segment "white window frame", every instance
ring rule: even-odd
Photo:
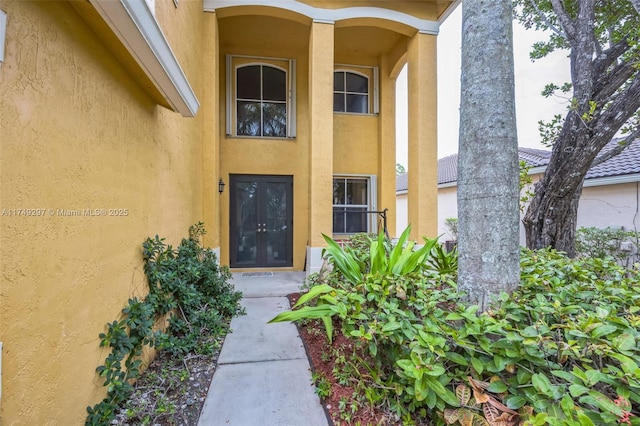
[[[347,72],[362,76],[367,78],[369,83],[368,92],[369,101],[368,106],[368,110],[366,113],[348,112],[334,111],[335,114],[375,115],[379,113],[379,68],[374,66],[368,66],[344,64],[334,64],[334,76],[336,72]],[[334,89],[333,93],[336,93]]]
[[[280,58],[253,56],[238,55],[226,54],[226,136],[231,137],[246,138],[275,139],[296,138],[296,60],[288,58]],[[236,107],[237,103],[236,94],[236,71],[241,66],[248,66],[251,65],[260,65],[273,67],[285,71],[287,78],[286,117],[286,137],[262,136],[246,136],[237,134],[236,117],[237,111]]]
[[[377,211],[377,175],[346,174],[335,174],[332,179],[332,185],[334,179],[362,179],[367,180],[367,211]],[[367,220],[366,233],[377,232],[376,225],[377,221],[373,220],[373,213],[367,213],[366,216]],[[337,207],[354,206],[360,207],[365,205],[355,205],[333,204],[332,202],[332,219],[333,217],[333,208]],[[353,235],[353,233],[334,232],[333,234],[343,236]],[[332,231],[333,229],[333,222],[332,224]]]

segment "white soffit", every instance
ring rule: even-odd
[[[295,0],[204,0],[204,11],[212,12],[217,9],[236,6],[267,6],[289,10],[311,18],[314,22],[321,22],[332,23],[343,20],[357,18],[377,18],[401,23],[416,29],[421,33],[428,34],[437,35],[439,31],[439,23],[436,21],[424,20],[404,13],[386,9],[373,7],[353,7],[338,9],[325,9],[313,7]]]
[[[167,41],[152,12],[144,1],[137,0],[88,0],[98,12],[141,67],[175,112],[179,112],[186,117],[194,117],[199,109],[199,102]]]

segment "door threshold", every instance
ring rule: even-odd
[[[271,277],[273,276],[273,272],[242,272],[241,275],[243,277]]]

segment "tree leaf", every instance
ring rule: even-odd
[[[456,387],[456,391],[455,393],[457,398],[461,405],[468,405],[469,402],[471,398],[471,389],[467,386],[463,384],[461,384]]]
[[[489,388],[488,386],[487,391],[494,393],[502,393],[507,391],[507,385],[503,382],[499,380],[498,381],[494,381],[490,383]]]

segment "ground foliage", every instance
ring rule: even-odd
[[[372,241],[369,251],[329,246],[326,256],[334,269],[312,277],[308,292],[302,296],[292,310],[280,314],[274,321],[305,321],[315,318],[325,322],[325,334],[349,338],[362,352],[342,355],[345,361],[333,373],[352,382],[359,397],[354,399],[360,406],[392,413],[388,418],[407,424],[518,425],[565,425],[640,424],[640,265],[627,270],[619,267],[613,259],[570,259],[554,250],[523,251],[521,255],[521,281],[519,289],[511,295],[502,294],[488,311],[478,315],[478,307],[463,303],[456,287],[455,269],[437,267],[456,263],[452,259],[433,261],[434,258],[456,258],[453,254],[431,248],[419,264],[399,274],[392,271],[404,269],[398,263],[409,262],[410,256],[381,237]],[[347,258],[366,258],[368,252],[369,262],[350,262]],[[382,242],[386,261],[380,260],[380,246],[374,242]],[[344,419],[348,418],[350,406],[345,404]]]
[[[103,365],[97,367],[96,371],[108,389],[107,397],[93,407],[87,407],[88,414],[86,425],[103,425],[115,421],[118,410],[124,409],[131,424],[147,424],[177,412],[176,402],[181,398],[174,396],[186,388],[179,383],[202,377],[202,362],[196,364],[201,367],[189,369],[188,360],[199,360],[219,350],[221,338],[227,333],[230,317],[244,313],[239,303],[242,296],[229,282],[231,275],[226,267],[220,267],[214,253],[202,246],[201,238],[205,232],[203,224],[199,223],[189,228],[189,236],[175,249],[159,237],[149,238],[143,243],[144,270],[149,284],[149,294],[143,299],[131,298],[119,318],[106,325],[106,332],[100,334],[100,346],[111,349]],[[159,356],[174,360],[151,372],[161,381],[161,387],[152,388],[151,393],[156,397],[151,404],[148,398],[142,398],[148,407],[133,407],[128,403],[143,366],[142,356],[145,349],[154,347],[159,352]],[[165,418],[168,424],[179,424]],[[184,368],[174,367],[181,362]],[[166,397],[170,392],[174,398]]]

